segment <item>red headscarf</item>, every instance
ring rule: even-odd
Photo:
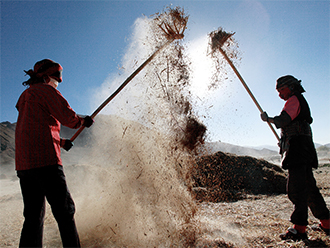
[[[30,76],[30,79],[24,82],[23,81],[23,85],[28,85],[45,82],[44,81],[44,80],[46,76],[51,77],[55,79],[59,82],[62,82],[62,71],[63,69],[61,65],[49,59],[46,59],[39,61],[34,65],[34,69],[33,70],[31,69],[27,71],[24,70],[25,73]]]

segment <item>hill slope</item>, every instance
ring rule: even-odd
[[[1,145],[0,158],[1,166],[7,165],[9,164],[13,164],[15,155],[15,133],[16,123],[13,124],[9,122],[4,122],[0,123],[0,131]]]

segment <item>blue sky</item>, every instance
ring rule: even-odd
[[[204,57],[207,35],[221,26],[227,31],[236,32],[234,38],[238,42],[241,58],[237,67],[261,106],[271,116],[279,114],[284,104],[275,91],[275,82],[278,77],[289,74],[301,79],[306,92],[305,96],[309,102],[314,120],[312,125],[315,143],[323,144],[330,143],[330,56],[329,1],[319,1],[314,1],[1,1],[1,122],[6,121],[15,122],[17,118],[16,101],[25,88],[21,83],[27,79],[22,71],[32,68],[35,62],[45,58],[53,59],[64,67],[63,80],[58,89],[65,97],[76,112],[82,114],[90,114],[95,110],[93,95],[112,74],[117,74],[130,45],[135,21],[140,18],[160,12],[169,5],[182,7],[189,16],[184,42],[191,57],[203,64],[197,64],[194,77],[198,80],[194,85],[197,98],[202,99],[196,108],[201,116],[207,116],[203,120],[208,126],[210,140],[250,146],[266,145],[276,145],[277,141],[267,125],[260,120],[259,112],[239,81],[234,75],[212,92],[203,91],[203,84],[197,82],[210,80],[209,72],[197,70],[208,63]]]

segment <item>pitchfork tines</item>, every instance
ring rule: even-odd
[[[232,37],[235,33],[228,33],[226,32],[220,27],[218,30],[211,32],[209,36],[210,36],[211,40],[211,47],[212,51],[214,51],[222,47],[226,41]]]
[[[158,27],[163,31],[166,38],[170,40],[173,39],[182,39],[184,36],[184,31],[185,31],[188,20],[188,16],[185,16],[183,9],[177,7],[173,9],[169,8],[168,12],[166,12],[156,17],[155,20],[158,21]]]

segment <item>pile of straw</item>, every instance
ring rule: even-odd
[[[227,154],[220,152],[218,152],[212,155],[203,156],[197,159],[194,169],[191,173],[194,183],[194,195],[197,200],[204,201],[214,202],[229,201],[243,199],[248,194],[282,194],[286,192],[286,177],[284,171],[279,167],[262,160],[246,156],[239,156]]]

